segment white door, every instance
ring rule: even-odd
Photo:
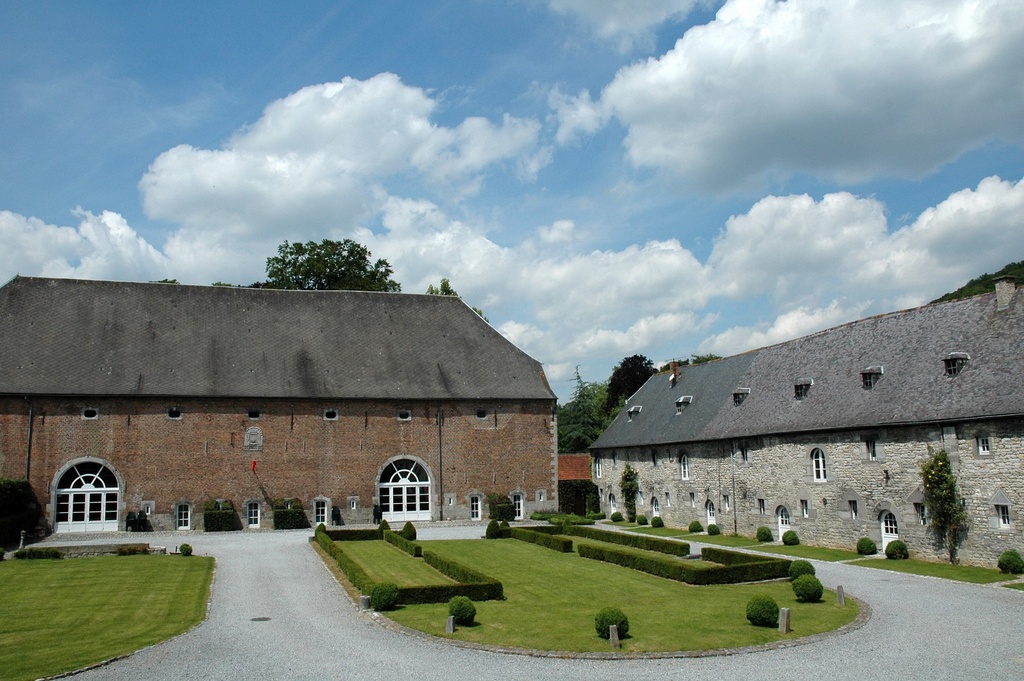
[[[789,510],[783,506],[779,506],[776,512],[778,524],[778,535],[780,539],[785,532],[791,529]]]
[[[431,520],[430,504],[431,488],[428,474],[420,464],[410,459],[399,459],[386,466],[379,480],[378,489],[382,518],[390,522],[397,521]]]
[[[898,524],[895,515],[891,512],[885,511],[880,516],[881,544],[882,553],[884,553],[886,546],[891,542],[899,539]]]
[[[56,532],[93,532],[118,530],[118,514],[119,490],[117,481],[112,471],[99,463],[86,461],[75,465],[63,474],[57,484],[56,497]]]
[[[714,503],[710,500],[706,501],[706,505],[707,525],[716,524],[716,513]]]

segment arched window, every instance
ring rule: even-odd
[[[813,477],[814,481],[826,481],[827,477],[826,464],[824,452],[819,448],[814,448],[811,453],[811,458]]]
[[[680,451],[679,458],[680,476],[682,480],[687,480],[690,476],[688,454]]]
[[[705,505],[706,509],[707,521],[707,525],[716,524],[716,511],[714,503],[710,500],[708,500]]]
[[[789,510],[784,506],[780,506],[776,509],[776,513],[778,528],[778,535],[781,540],[782,535],[791,528],[791,520]]]
[[[56,532],[115,531],[119,529],[118,522],[119,488],[117,478],[109,468],[96,461],[84,461],[73,465],[62,474],[56,486]]]
[[[608,500],[609,508],[610,512],[613,513],[617,511],[616,500],[615,495],[610,493],[608,496]]]
[[[660,515],[660,505],[659,501],[657,497],[652,497],[651,499],[652,517],[656,517]]]
[[[382,518],[386,520],[429,520],[431,488],[428,474],[422,465],[411,459],[403,459],[394,460],[385,467],[379,479],[378,489]]]

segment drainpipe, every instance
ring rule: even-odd
[[[438,448],[438,471],[439,491],[438,495],[439,501],[439,520],[444,520],[444,503],[443,480],[443,448],[442,433],[443,413],[441,403],[437,404],[437,426]]]
[[[732,492],[732,510],[734,525],[734,534],[738,534],[738,509],[737,505],[738,501],[736,494],[735,460],[735,443],[730,458],[731,462]]]
[[[25,399],[28,403],[29,407],[28,422],[28,429],[26,446],[25,477],[27,482],[30,478],[31,455],[34,415],[34,405],[29,401],[27,395]]]

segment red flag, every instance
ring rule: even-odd
[[[256,470],[257,462],[256,460],[252,460],[251,465],[251,471],[255,472]]]

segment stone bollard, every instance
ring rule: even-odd
[[[843,586],[839,585],[836,589],[837,601],[837,605],[841,606],[845,606],[845,596]]]
[[[25,547],[26,532],[27,531],[23,530],[20,533],[20,542],[19,549],[24,549]]]
[[[366,610],[370,608],[370,595],[360,595],[359,600],[359,604],[361,609]]]
[[[790,625],[790,608],[781,608],[779,615],[779,631],[782,633],[790,633],[791,630]]]
[[[454,616],[448,616],[446,623],[446,633],[451,634],[455,632],[455,625]]]
[[[609,626],[609,640],[611,647],[617,649],[621,648],[621,645],[618,632],[617,625],[613,624]]]

